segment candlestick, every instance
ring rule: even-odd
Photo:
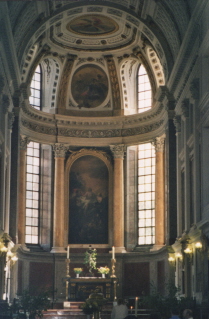
[[[130,307],[131,311],[131,315],[132,313],[133,306]]]
[[[70,248],[68,244],[67,249],[67,259],[69,259],[70,251],[69,252]]]
[[[68,302],[69,292],[69,286],[70,270],[70,260],[68,257],[66,260],[66,299]]]
[[[116,247],[112,246],[112,259],[115,259],[115,248]]]
[[[136,297],[135,300],[135,315],[137,318],[138,306],[138,297]]]
[[[112,273],[110,277],[112,278],[116,278],[115,271],[115,266],[116,260],[114,259],[111,260],[111,267],[112,265],[111,270]]]

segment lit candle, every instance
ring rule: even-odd
[[[115,259],[115,247],[113,245],[112,250],[112,259]]]
[[[138,297],[136,297],[135,300],[135,316],[137,316],[138,304]]]
[[[132,313],[133,306],[130,307],[131,311],[131,315]]]
[[[67,249],[67,259],[69,259],[70,251],[69,252],[70,248],[68,244]]]

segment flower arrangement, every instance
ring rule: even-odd
[[[110,271],[110,267],[109,269],[106,265],[105,267],[101,267],[97,268],[98,272],[102,274],[108,274]]]
[[[103,294],[101,293],[92,293],[89,297],[80,307],[86,315],[87,314],[92,314],[98,312],[100,312],[102,310],[102,306],[106,303],[107,303],[108,300],[104,298]]]
[[[88,299],[79,307],[83,310],[84,314],[93,314],[95,312],[99,311],[100,308],[97,302],[96,301],[92,301]]]
[[[95,269],[96,269],[96,264],[97,250],[92,248],[90,244],[89,246],[89,248],[85,253],[84,260],[84,264],[86,264],[88,268],[90,273],[92,273],[92,270]]]
[[[83,270],[82,268],[75,268],[73,269],[76,274],[80,274]]]

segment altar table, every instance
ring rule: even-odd
[[[107,300],[113,301],[117,299],[116,294],[116,288],[118,280],[117,278],[112,278],[90,277],[82,277],[76,278],[66,277],[66,281],[68,282],[68,296],[65,298],[69,301],[84,301],[88,298],[91,293],[102,293]]]

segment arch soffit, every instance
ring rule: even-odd
[[[105,152],[100,150],[88,149],[81,149],[78,151],[71,151],[71,153],[66,163],[66,173],[69,174],[71,168],[74,162],[78,159],[84,156],[94,156],[100,159],[104,162],[107,167],[108,171],[111,177],[112,169],[112,165],[110,156]]]

